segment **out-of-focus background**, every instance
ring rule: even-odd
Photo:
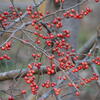
[[[94,0],[88,0],[90,1],[81,6],[81,9],[85,7],[86,5],[92,8],[93,9],[93,13],[89,14],[89,16],[87,16],[83,19],[82,19],[81,23],[80,32],[78,34],[78,48],[82,47],[82,46],[87,40],[91,38],[93,34],[96,34],[97,28],[98,25],[99,27],[100,23],[100,3],[96,4],[95,2],[94,4]],[[82,95],[80,96],[81,100],[100,100],[100,94],[99,96],[100,91],[99,91],[98,87],[95,86],[95,83],[94,86],[95,87],[90,88],[92,87],[88,87],[82,91]],[[15,7],[18,7],[24,9],[29,5],[31,5],[33,1],[31,0],[14,0]],[[27,48],[23,53],[19,51],[19,55],[18,55],[16,56],[19,56],[20,54],[21,57],[19,57],[20,59],[18,60],[21,60],[23,59],[23,63],[24,61],[25,63],[27,59],[31,59],[30,58],[26,58],[30,55],[31,55],[31,53],[27,51],[31,48]],[[6,10],[9,6],[10,5],[12,4],[9,1],[11,0],[0,0],[0,10]],[[8,86],[7,84],[10,84],[10,81],[5,81],[7,82],[0,82],[0,89],[5,88],[5,89],[9,87]],[[10,65],[13,67],[9,68],[6,68],[6,70],[3,66],[2,68],[2,64],[0,64],[0,72],[6,71],[12,69],[14,69],[13,65]],[[45,8],[46,4],[45,2],[41,5],[40,10],[43,12],[45,12]],[[27,54],[26,56],[24,56],[24,60],[22,57],[22,55],[24,55],[24,53],[28,53]],[[86,75],[86,72],[83,72],[85,73],[81,73],[84,75]],[[0,94],[1,97],[5,94]],[[22,88],[21,86],[24,86],[22,85],[19,87]],[[23,84],[23,80],[22,83],[20,84]],[[95,89],[96,91],[96,92],[94,91]],[[28,90],[27,87],[26,89]],[[20,100],[22,99],[17,99]],[[13,54],[12,52],[11,54]],[[20,63],[19,65],[21,65]],[[3,99],[0,99],[1,100]]]

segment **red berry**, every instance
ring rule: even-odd
[[[77,91],[75,94],[77,96],[81,95],[79,94],[81,93]]]
[[[14,97],[11,96],[7,99],[10,100],[14,100]]]
[[[22,90],[21,92],[22,94],[26,94],[26,90]]]
[[[95,2],[99,2],[100,0],[95,0]]]

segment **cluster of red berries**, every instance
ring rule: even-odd
[[[92,62],[98,65],[100,65],[100,57],[97,57],[93,59]]]
[[[9,25],[11,23],[10,20],[13,20],[17,18],[23,14],[21,10],[19,8],[17,9],[18,11],[17,13],[15,9],[13,6],[9,6],[9,10],[7,11],[3,11],[5,12],[0,13],[0,22],[2,23],[3,27],[5,27]]]
[[[68,59],[66,63],[66,60],[64,61],[65,60],[59,62],[59,64],[61,69],[67,70],[72,68],[76,65],[72,64],[74,63],[72,62],[69,60]]]
[[[38,54],[33,53],[32,56],[35,60],[39,60],[37,59],[41,57],[41,56],[38,52]]]
[[[64,37],[70,38],[70,31],[68,30],[63,30],[63,33],[61,33],[57,34],[57,37],[62,38],[66,38]]]
[[[69,88],[70,87],[74,87],[79,88],[81,87],[77,84],[73,83],[68,83]]]
[[[34,24],[31,24],[34,26],[36,22],[37,20],[35,19],[39,18],[42,18],[43,16],[43,14],[42,13],[38,11],[39,12],[35,11],[34,12],[33,14],[32,10],[33,12],[32,7],[33,6],[28,6],[26,10],[28,14],[28,16],[29,14],[31,18],[34,19],[33,22]]]
[[[63,30],[63,32],[56,35],[54,35],[51,33],[48,34],[48,36],[44,36],[43,34],[39,34],[38,32],[34,32],[33,35],[37,36],[36,39],[35,43],[40,44],[41,42],[40,38],[45,40],[45,43],[49,46],[51,46],[53,43],[52,39],[61,38],[62,38],[63,46],[65,41],[66,42],[63,38],[70,38],[70,31],[68,30]],[[56,43],[58,43],[57,40]],[[61,44],[61,43],[60,42],[60,44]],[[67,45],[68,45],[68,44],[67,43]]]
[[[1,56],[0,59],[0,60],[4,60],[5,59],[10,60],[12,58],[10,57],[6,54],[3,55],[5,56]]]
[[[58,17],[56,18],[52,21],[51,27],[60,28],[63,26],[62,21],[61,23],[62,19],[61,17]],[[50,25],[49,24],[49,26],[50,26]]]
[[[27,12],[30,17],[30,18],[34,19],[32,21],[32,27],[33,25],[35,29],[41,31],[42,29],[42,25],[38,23],[37,25],[37,20],[42,18],[44,16],[41,12],[37,11],[39,12],[35,11],[33,14],[32,10],[33,12],[32,7],[33,6],[28,6],[26,10],[27,10]]]
[[[55,41],[55,45],[57,45],[55,47],[59,49],[56,51],[58,54],[59,56],[60,52],[59,50],[62,49],[66,49],[67,50],[71,48],[71,46],[68,42],[67,43],[65,39],[61,39],[57,41]],[[62,54],[62,56],[63,56],[63,55]]]
[[[78,71],[83,69],[84,70],[89,68],[89,66],[88,62],[82,62],[78,67],[72,70],[72,72],[78,72]]]
[[[44,83],[42,83],[42,87],[44,87],[48,88],[56,86],[56,83],[54,82],[50,82],[50,80],[48,80]]]
[[[87,79],[85,78],[81,79],[84,81],[80,82],[79,86],[78,84],[74,84],[70,83],[67,85],[71,87],[74,86],[77,88],[80,88],[80,84],[82,87],[83,85],[91,83],[93,81],[99,80],[98,79],[99,76],[95,73],[93,73],[93,76]],[[75,94],[76,96],[80,96],[80,92],[78,91],[76,91]]]
[[[5,46],[3,46],[2,45],[1,50],[10,50],[11,48],[12,42],[10,41],[8,42],[6,42]]]
[[[61,1],[63,4],[65,0],[55,0],[55,3],[60,3]]]
[[[59,95],[61,93],[61,89],[59,88],[54,88],[54,91],[56,95]]]
[[[22,94],[26,94],[26,90],[22,90],[21,93]]]
[[[67,80],[67,77],[65,76],[58,76],[57,79],[60,80]]]
[[[85,16],[92,12],[92,9],[88,8],[86,8],[86,10],[79,11],[81,12],[79,13],[74,9],[70,9],[72,10],[67,11],[62,15],[65,17],[71,18],[69,17],[77,19],[81,19]]]
[[[93,76],[87,79],[85,78],[81,79],[84,81],[82,81],[78,84],[72,83],[68,83],[68,86],[71,87],[75,87],[79,89],[81,86],[88,84],[93,81],[98,80],[98,75],[95,73],[93,73]],[[76,91],[78,92],[75,92],[75,95],[78,96],[80,95],[80,92]]]
[[[32,65],[29,64],[28,66],[29,70],[24,78],[25,81],[28,85],[29,83],[31,88],[32,94],[36,95],[34,94],[37,94],[37,89],[38,91],[39,87],[36,83],[35,80],[35,75],[34,77],[35,72],[32,68]]]
[[[85,79],[83,79],[86,84],[87,84],[93,81],[98,80],[98,75],[95,75],[87,79],[83,78]],[[81,84],[82,84],[82,83],[81,82]]]
[[[33,62],[31,65],[39,69],[41,68],[42,63],[40,62]]]
[[[37,11],[39,12],[35,11],[36,12],[32,13],[32,8],[30,5],[27,9],[28,15],[33,19],[32,23],[32,27],[33,25],[35,29],[41,31],[42,29],[42,25],[43,24],[39,23],[39,19],[40,20],[44,17],[44,19],[47,15],[48,17],[48,14],[50,15],[50,13],[47,13],[46,15],[43,15],[41,12]],[[68,17],[69,19],[69,17],[78,19],[82,19],[83,17],[87,15],[91,12],[92,12],[92,9],[88,8],[85,9],[87,10],[82,10],[80,13],[80,14],[74,9],[72,9],[68,11],[67,11],[64,13],[63,14],[64,17]],[[54,18],[54,19],[51,24],[51,22],[46,22],[46,25],[51,28],[51,27],[56,28],[60,28],[64,25],[62,25],[62,19],[64,18],[60,17],[58,17]],[[69,33],[68,35],[67,33],[67,37],[70,37]]]
[[[50,75],[55,73],[55,63],[53,67],[53,64],[51,67],[49,66],[45,69],[47,69],[47,74]]]
[[[5,51],[3,50],[10,50],[11,48],[11,46],[12,42],[10,41],[6,43],[4,47],[3,45],[1,48],[1,50]],[[10,57],[6,54],[4,54],[4,55],[0,57],[0,60],[4,60],[5,59],[10,60],[12,58]]]
[[[9,96],[8,99],[9,100],[15,100],[13,96]]]
[[[95,2],[98,2],[96,3],[100,2],[100,0],[95,0]]]

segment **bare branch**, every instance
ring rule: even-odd
[[[22,75],[22,77],[25,76],[28,71],[28,69],[22,69],[22,72],[21,69],[18,69],[18,70],[12,70],[7,72],[2,72],[2,73],[0,73],[0,81],[9,80],[12,79],[17,76],[17,78],[20,77],[20,75]],[[43,73],[46,73],[48,71],[46,70],[46,66],[41,66],[41,68],[40,71],[43,71]],[[33,67],[33,70],[35,70],[36,73],[35,74],[38,74],[38,69],[36,67]],[[19,73],[21,74],[19,75]],[[19,76],[17,76],[18,74]]]
[[[32,23],[30,22],[26,23],[24,23],[19,27],[15,30],[14,30],[10,36],[5,42],[0,45],[0,47],[4,46],[10,39],[11,41],[11,39],[16,33],[16,32],[20,30],[24,27]]]
[[[86,56],[84,54],[87,54],[96,42],[96,40],[97,36],[95,35],[91,38],[89,38],[91,39],[87,41],[82,47],[82,48],[79,49],[78,53],[81,54],[80,59],[82,59]],[[82,55],[83,54],[83,57]]]

